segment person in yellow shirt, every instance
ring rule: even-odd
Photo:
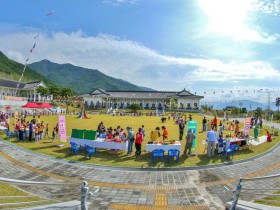
[[[151,137],[150,137],[153,142],[158,142],[159,138],[161,134],[160,133],[160,128],[158,127],[156,127],[154,131],[151,132]]]

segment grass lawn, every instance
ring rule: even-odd
[[[111,127],[115,128],[119,125],[124,129],[128,126],[132,126],[135,133],[141,125],[144,125],[146,130],[146,138],[142,145],[142,154],[136,160],[134,156],[126,156],[126,152],[127,151],[112,155],[106,150],[98,149],[98,152],[89,160],[85,159],[84,152],[80,155],[75,156],[70,154],[70,149],[68,143],[64,143],[64,147],[60,148],[56,147],[56,144],[60,143],[59,139],[52,143],[50,138],[43,139],[42,141],[36,142],[20,142],[14,139],[8,140],[17,145],[39,153],[50,155],[57,158],[61,158],[73,161],[77,161],[89,163],[123,167],[173,167],[196,166],[221,163],[245,159],[256,155],[262,153],[271,148],[278,143],[280,137],[273,137],[273,141],[270,143],[265,143],[255,146],[251,149],[242,149],[236,152],[232,161],[225,159],[225,155],[221,157],[217,155],[210,158],[206,155],[205,146],[201,143],[206,137],[206,133],[199,132],[197,136],[197,144],[194,152],[197,156],[191,157],[180,156],[180,162],[170,161],[169,163],[166,161],[162,163],[158,161],[156,163],[152,163],[151,158],[151,153],[145,152],[145,145],[149,139],[150,133],[155,127],[165,125],[169,132],[169,140],[173,139],[178,140],[179,136],[179,129],[177,124],[173,121],[167,121],[164,123],[161,122],[161,117],[157,116],[114,116],[102,114],[103,115],[89,115],[90,119],[77,119],[76,116],[67,116],[66,120],[67,136],[70,136],[73,128],[80,129],[96,130],[99,123],[102,121],[106,127]],[[41,116],[41,120],[50,124],[50,135],[53,128],[56,124],[58,120],[58,116]],[[194,120],[198,120],[198,131],[202,131],[202,117],[197,114],[192,114]],[[185,140],[182,141],[181,154],[183,152],[185,144]],[[260,135],[266,135],[265,127],[263,128]],[[27,121],[31,119],[31,117],[27,117]],[[242,122],[239,128],[243,128]],[[167,154],[164,159],[167,160]],[[14,122],[12,118],[10,122]]]
[[[0,204],[5,204],[0,206],[0,209],[14,208],[16,209],[21,207],[34,206],[50,204],[55,203],[52,201],[47,201],[44,199],[33,195],[23,191],[10,185],[6,184],[1,184],[0,182]],[[24,204],[20,202],[31,202],[34,201],[41,201],[37,203],[28,203],[30,204],[24,203]],[[14,205],[6,205],[6,202],[7,203],[17,203]],[[21,197],[16,197],[19,196]]]
[[[262,204],[267,205],[280,207],[280,197],[278,196],[268,196],[266,197],[265,197],[254,202]],[[280,191],[277,191],[272,194],[278,194],[279,196],[280,192]]]

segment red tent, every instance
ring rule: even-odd
[[[33,102],[28,102],[28,103],[22,106],[22,108],[40,108],[40,107],[37,103]]]
[[[52,106],[48,103],[41,103],[39,106],[39,108],[53,108],[53,106]]]
[[[13,107],[9,106],[5,106],[7,107],[4,109],[9,110]]]

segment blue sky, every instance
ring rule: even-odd
[[[272,101],[279,96],[280,68],[280,26],[280,0],[111,0],[24,0],[2,0],[0,10],[0,50],[10,58],[24,64],[28,57],[30,63],[46,59],[58,63],[70,63],[75,65],[98,70],[110,76],[123,79],[135,84],[152,88],[158,90],[173,90],[178,91],[184,88],[193,92],[204,96],[208,100],[241,100],[250,99],[266,101],[270,91]],[[36,41],[36,47],[30,56],[29,51]]]

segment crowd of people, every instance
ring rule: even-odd
[[[247,135],[245,135],[244,131],[240,129],[240,124],[238,120],[226,121],[225,119],[221,120],[220,119],[219,128],[217,127],[218,123],[218,118],[217,120],[216,115],[213,120],[208,120],[204,117],[202,121],[203,128],[202,132],[207,131],[206,142],[207,140],[207,153],[209,157],[213,157],[215,149],[218,149],[218,155],[222,155],[225,150],[225,139],[233,138],[242,139],[246,139],[250,137]],[[256,117],[251,117],[251,121],[250,128],[254,128],[254,138],[256,139],[258,136],[260,128],[262,128],[262,118],[259,116],[254,116]],[[234,143],[239,145],[237,146],[243,146],[247,144],[246,140],[242,140],[244,141],[239,141]],[[272,138],[268,130],[267,132],[267,142],[272,141]]]
[[[240,130],[240,124],[238,120],[228,121],[224,119],[218,120],[215,115],[212,119],[207,119],[203,116],[202,123],[202,133],[207,132],[206,136],[207,146],[207,154],[210,158],[214,155],[215,149],[218,149],[218,154],[222,156],[224,149],[224,140],[227,138],[239,138],[241,139],[246,138],[243,131]],[[14,131],[15,137],[22,141],[27,140],[37,142],[45,138],[50,139],[54,142],[58,137],[59,131],[59,125],[52,126],[42,121],[40,115],[35,116],[29,121],[26,120],[27,113],[22,113],[21,117],[15,122]],[[142,144],[146,136],[145,126],[143,125],[134,132],[133,128],[130,125],[125,128],[118,126],[115,128],[109,127],[105,127],[104,123],[100,122],[97,128],[97,138],[101,138],[107,141],[119,143],[124,142],[128,142],[127,155],[131,155],[133,151],[133,147],[135,147],[135,156],[138,157],[142,151]],[[186,141],[185,147],[183,151],[183,155],[191,156],[193,140],[196,138],[194,130],[188,129],[187,133],[184,136],[184,132],[188,121],[192,121],[192,114],[187,115],[178,113],[168,114],[168,120],[172,120],[178,125],[179,131],[179,139],[181,142],[184,138]],[[168,135],[169,137],[168,131],[165,125],[152,130],[148,139],[154,143],[163,143],[169,140]],[[262,117],[251,118],[251,126],[254,130],[255,137],[257,136],[260,128],[262,128]],[[0,115],[1,121],[6,121],[5,125],[9,131],[10,127],[8,122],[9,116],[2,112]],[[268,141],[272,141],[272,137],[267,131]]]
[[[101,138],[106,140],[103,141],[120,143],[123,142],[128,142],[128,146],[127,155],[131,155],[133,151],[133,144],[135,147],[135,155],[136,157],[140,155],[142,151],[142,142],[144,141],[146,134],[145,127],[143,124],[142,126],[138,128],[137,132],[135,133],[132,127],[127,125],[126,130],[118,126],[115,128],[110,127],[106,128],[103,122],[100,122],[97,128],[97,138]],[[155,130],[151,131],[150,137],[150,141],[158,143],[163,142],[168,140],[168,131],[166,127],[162,125],[161,130],[162,128],[162,134],[160,131],[160,127],[156,127]],[[159,138],[162,137],[162,139]]]
[[[36,116],[33,116],[33,117],[30,121],[26,120],[26,116],[24,114],[24,117],[16,120],[13,133],[15,138],[22,141],[28,140],[29,142],[33,141],[37,142],[45,138],[46,139],[52,139],[53,143],[58,136],[59,128],[58,124],[56,124],[52,130],[49,124],[44,122],[45,121],[41,121],[41,117],[39,114],[36,118]],[[6,122],[5,125],[6,126],[9,131],[10,127],[8,122]]]

